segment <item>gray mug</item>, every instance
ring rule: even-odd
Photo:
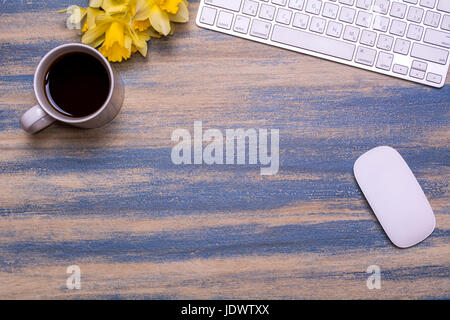
[[[21,118],[20,123],[23,129],[29,133],[36,133],[44,129],[56,121],[60,121],[77,127],[86,128],[98,128],[112,121],[120,111],[124,98],[124,90],[121,78],[118,74],[114,72],[110,64],[104,56],[94,48],[81,44],[74,43],[72,44],[66,44],[55,48],[46,54],[40,62],[36,70],[34,77],[34,89],[38,104],[25,112]],[[57,111],[49,102],[45,93],[45,80],[47,71],[54,61],[63,55],[75,52],[80,52],[89,54],[98,59],[104,66],[108,74],[110,82],[110,87],[107,100],[104,103],[96,112],[87,116],[78,118],[67,116]]]

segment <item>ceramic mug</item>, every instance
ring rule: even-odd
[[[74,43],[62,45],[53,49],[44,56],[40,62],[35,72],[34,79],[34,89],[38,104],[25,112],[21,118],[20,123],[23,129],[29,133],[36,133],[44,129],[56,121],[60,121],[76,127],[85,128],[98,128],[112,121],[120,111],[124,98],[124,90],[121,78],[118,74],[114,72],[110,64],[104,56],[94,48],[81,44]],[[95,112],[84,117],[72,117],[63,114],[54,108],[48,100],[45,90],[45,81],[48,70],[57,59],[64,55],[79,52],[88,54],[99,60],[104,67],[108,75],[110,83],[108,96],[103,105],[98,108]]]

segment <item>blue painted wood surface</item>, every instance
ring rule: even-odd
[[[121,113],[114,122],[104,128],[86,131],[58,124],[35,136],[29,136],[20,129],[18,120],[25,110],[36,103],[32,86],[34,69],[42,56],[56,45],[80,40],[76,32],[64,29],[65,16],[54,12],[71,4],[87,5],[87,1],[16,1],[2,0],[0,8],[0,298],[311,298],[450,298],[449,139],[450,84],[439,90],[200,29],[194,23],[198,2],[190,1],[191,23],[177,26],[175,35],[167,39],[151,39],[148,59],[137,56],[114,67],[122,74],[126,87],[126,100]],[[395,248],[386,237],[363,197],[353,177],[352,166],[358,156],[377,145],[389,145],[398,149],[417,176],[436,214],[437,228],[430,238],[413,248],[402,250]],[[193,129],[193,121],[203,121],[204,128],[280,128],[280,172],[275,177],[261,177],[258,166],[174,166],[170,160],[172,130],[179,128]],[[79,265],[82,273],[82,290],[66,290],[66,268],[70,265]],[[382,290],[368,290],[366,269],[369,265],[379,265],[382,272]]]

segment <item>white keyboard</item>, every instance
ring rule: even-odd
[[[198,26],[228,34],[319,57],[412,81],[436,87],[444,86],[450,62],[449,52],[450,46],[450,0],[201,0],[197,17]]]

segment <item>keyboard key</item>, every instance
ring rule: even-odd
[[[362,9],[367,10],[371,7],[373,0],[357,0],[356,7]]]
[[[325,30],[326,22],[326,20],[318,17],[312,17],[311,21],[310,30],[314,32],[322,34]]]
[[[443,11],[447,13],[450,13],[450,1],[446,0],[439,0],[438,7],[437,5],[437,10]]]
[[[427,69],[427,65],[428,67],[427,63],[415,60],[414,60],[411,66],[412,69],[420,70],[421,71],[426,71]]]
[[[371,31],[367,30],[363,30],[361,36],[360,43],[366,45],[373,47],[375,44],[376,39],[377,35],[376,32]]]
[[[273,30],[272,37],[273,41],[298,48],[308,50],[322,54],[350,61],[353,59],[355,49],[354,45],[346,42],[325,37],[311,33],[285,27],[279,25],[275,25]]]
[[[390,29],[390,33],[395,35],[403,37],[405,33],[407,24],[406,22],[398,20],[393,20]]]
[[[234,31],[245,34],[249,33],[248,32],[250,22],[250,18],[243,16],[238,15],[235,20]]]
[[[378,39],[377,48],[389,51],[392,49],[392,46],[394,38],[393,37],[382,34],[380,34]]]
[[[205,24],[212,25],[214,24],[217,12],[217,10],[209,7],[204,7],[202,10],[202,12],[200,18],[200,22]]]
[[[289,3],[288,7],[292,9],[301,10],[303,9],[304,1],[305,0],[290,0]]]
[[[217,22],[217,26],[224,29],[230,30],[231,28],[234,15],[232,13],[223,11],[220,11],[219,16]]]
[[[264,39],[268,39],[271,28],[271,23],[256,19],[254,19],[252,25],[250,33],[250,35]]]
[[[377,15],[374,19],[373,29],[376,30],[380,31],[385,32],[388,30],[389,22],[390,24],[390,20],[389,18]]]
[[[403,0],[404,2],[412,4],[417,4],[418,2],[418,0]]]
[[[339,19],[341,21],[349,23],[353,23],[355,17],[356,11],[355,9],[350,8],[346,7],[342,7],[340,12]]]
[[[205,0],[205,3],[210,5],[238,12],[240,9],[242,0]]]
[[[271,23],[256,19],[254,19],[252,25],[252,27],[250,31],[250,35],[260,38],[265,39],[269,38],[270,28],[271,30],[272,25]]]
[[[390,2],[389,0],[375,0],[374,4],[373,9],[374,12],[383,14],[387,14],[389,8]]]
[[[442,80],[442,76],[432,73],[428,73],[427,76],[427,81],[432,82],[438,84],[440,84]]]
[[[375,59],[377,51],[375,50],[360,46],[357,51],[356,55],[355,62],[369,66],[373,66]]]
[[[394,48],[394,52],[397,53],[404,55],[408,55],[411,43],[411,42],[407,40],[399,38],[397,38],[395,42]]]
[[[355,42],[358,40],[360,30],[359,28],[348,25],[345,27],[343,39],[346,40],[350,41]]]
[[[422,37],[424,29],[423,27],[418,25],[412,24],[410,24],[408,28],[408,31],[406,37],[410,39],[420,41]]]
[[[356,25],[367,28],[369,28],[371,24],[372,20],[372,14],[364,11],[359,11],[357,17],[356,21]]]
[[[420,5],[428,8],[434,8],[435,4],[436,4],[436,0],[420,0]]]
[[[409,10],[408,11],[407,20],[410,21],[417,23],[421,23],[424,13],[424,9],[416,7],[410,6]]]
[[[438,27],[439,25],[441,15],[439,13],[430,11],[427,11],[425,16],[424,23],[425,25],[434,27]]]
[[[351,6],[353,6],[355,0],[339,0],[339,3]]]
[[[290,24],[292,16],[292,11],[287,9],[279,8],[277,14],[276,22],[288,25]]]
[[[425,33],[424,42],[436,45],[447,48],[450,48],[450,33],[438,31],[436,30],[427,28]]]
[[[411,69],[410,72],[410,76],[414,78],[420,79],[420,80],[424,79],[425,75],[425,72],[419,70]]]
[[[391,7],[390,14],[393,17],[402,19],[405,17],[406,13],[407,7],[405,4],[397,2],[393,2]]]
[[[342,33],[343,25],[343,24],[334,21],[330,21],[328,24],[328,26],[326,34],[333,37],[340,38]]]
[[[440,64],[445,65],[447,61],[449,53],[448,50],[445,50],[420,44],[421,43],[413,43],[413,46],[410,55],[415,58],[428,61],[433,62]]]
[[[282,6],[285,6],[287,1],[288,0],[272,0],[271,2],[274,4]]]
[[[252,16],[256,16],[258,8],[259,8],[259,4],[258,2],[249,0],[245,0],[242,11],[245,14]]]
[[[260,18],[272,21],[274,19],[275,13],[275,9],[277,9],[273,6],[265,4],[262,4],[261,7],[259,15]]]
[[[309,16],[305,14],[301,13],[296,13],[294,16],[293,22],[293,26],[298,28],[305,29],[306,29],[309,21]]]
[[[339,6],[335,4],[327,2],[328,3],[325,3],[322,13],[323,16],[332,19],[336,19],[338,14],[339,8]]]
[[[307,2],[305,10],[308,13],[318,15],[320,12],[322,4],[322,1],[320,0],[307,0]]]
[[[394,55],[387,53],[383,52],[379,52],[376,67],[383,70],[389,71],[391,68],[392,63],[394,58]]]
[[[395,73],[403,75],[406,75],[408,72],[408,67],[404,66],[405,65],[394,64],[392,71]]]
[[[441,28],[444,30],[450,31],[450,15],[444,15],[443,19],[442,20]]]

